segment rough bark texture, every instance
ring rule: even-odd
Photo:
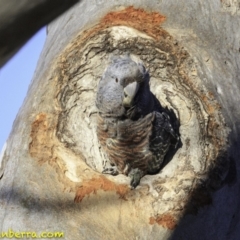
[[[2,67],[8,60],[32,35],[42,27],[47,24],[69,8],[74,4],[78,2],[78,0],[66,0],[62,1],[54,0],[50,1],[46,0],[20,0],[22,1],[14,0],[10,1],[6,0],[1,0],[0,17],[0,67]]]
[[[3,176],[0,182],[1,214],[0,220],[2,231],[12,228],[16,231],[30,230],[37,231],[63,231],[67,239],[238,239],[240,229],[239,180],[237,176],[239,171],[240,123],[240,112],[238,108],[240,85],[239,77],[240,69],[239,53],[240,49],[239,35],[240,19],[238,15],[239,7],[235,1],[201,1],[197,0],[177,1],[113,1],[109,2],[93,0],[82,2],[48,27],[48,36],[34,78],[23,106],[18,115],[11,134],[2,152],[2,162]],[[151,88],[163,105],[172,108],[180,120],[181,147],[173,156],[169,156],[168,162],[159,174],[144,177],[137,188],[131,192],[128,185],[130,179],[121,175],[114,177],[100,174],[105,160],[96,136],[96,111],[94,104],[97,84],[111,56],[126,54],[145,64],[151,74]]]

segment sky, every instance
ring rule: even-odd
[[[33,76],[37,63],[39,57],[45,41],[46,37],[46,28],[44,27],[38,32],[21,48],[19,52],[0,69],[0,134],[0,152],[10,133],[12,128],[13,121],[14,121],[19,109],[21,106],[26,95],[28,88]]]

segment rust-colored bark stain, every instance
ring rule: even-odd
[[[85,182],[83,182],[82,186],[78,188],[74,201],[76,202],[80,202],[82,201],[84,197],[88,196],[93,193],[94,194],[96,194],[98,190],[109,191],[113,191],[117,193],[115,194],[118,194],[120,198],[126,200],[126,196],[129,191],[129,187],[125,184],[117,184],[107,179],[106,177],[102,176],[97,176]]]
[[[41,162],[44,162],[48,160],[51,155],[51,150],[50,137],[50,133],[52,130],[51,126],[50,128],[49,116],[45,113],[39,113],[36,117],[33,123],[32,122],[31,132],[30,136],[32,140],[29,145],[29,152],[32,157],[38,159],[40,163]]]
[[[80,185],[78,185],[67,178],[64,173],[67,170],[64,165],[59,166],[59,161],[58,157],[54,153],[54,147],[59,143],[55,141],[54,137],[56,126],[56,118],[57,114],[38,113],[35,118],[31,126],[31,134],[30,132],[31,141],[29,144],[29,152],[31,157],[37,161],[40,165],[46,162],[50,164],[57,173],[59,177],[59,181],[61,181],[64,185],[64,189],[70,189],[70,191],[76,191],[76,188]]]
[[[166,38],[171,36],[167,32],[160,27],[160,24],[165,21],[166,17],[162,15],[157,12],[148,12],[143,9],[137,9],[132,6],[130,6],[122,10],[111,12],[105,15],[95,27],[90,29],[91,30],[86,30],[84,36],[81,36],[82,40],[87,40],[91,36],[96,34],[96,32],[103,30],[109,27],[116,26],[126,26],[134,28],[139,31],[143,32],[156,39],[160,39],[162,37]]]
[[[137,9],[132,6],[117,12],[111,12],[106,15],[101,21],[101,24],[109,26],[114,26],[123,25],[135,28],[136,29],[144,32],[150,36],[155,37],[161,36],[165,33],[163,29],[160,28],[160,24],[164,22],[166,18],[165,16],[161,15],[157,12],[147,12],[143,9]]]
[[[162,214],[164,215],[160,215],[156,217],[150,217],[149,221],[149,225],[150,224],[152,225],[156,223],[161,226],[168,229],[173,230],[176,228],[177,224],[176,219],[170,214]]]

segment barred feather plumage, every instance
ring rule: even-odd
[[[141,178],[147,174],[157,173],[162,166],[165,156],[168,151],[170,146],[174,141],[177,142],[179,138],[175,128],[172,127],[172,123],[167,110],[166,112],[155,96],[151,93],[149,85],[149,75],[142,64],[137,63],[128,57],[117,59],[107,68],[99,84],[96,101],[96,105],[99,110],[99,114],[97,124],[97,135],[100,143],[110,162],[110,166],[103,170],[104,173],[116,174],[122,173],[131,177],[131,187],[134,188],[139,184]]]

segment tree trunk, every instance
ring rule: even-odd
[[[1,216],[1,231],[34,231],[38,233],[58,231],[63,232],[66,239],[220,239],[238,239],[240,234],[240,198],[238,173],[240,166],[239,160],[240,152],[240,111],[238,107],[240,100],[240,76],[239,7],[235,1],[188,0],[184,1],[111,1],[92,0],[84,1],[48,26],[48,36],[26,99],[14,123],[12,132],[2,152],[2,178],[0,182]],[[122,175],[108,176],[101,173],[105,161],[96,136],[96,111],[94,104],[98,81],[112,56],[127,54],[138,61],[142,61],[149,71],[151,78],[151,89],[164,106],[172,108],[180,120],[181,146],[158,174],[145,176],[136,190],[130,190],[128,177]]]

